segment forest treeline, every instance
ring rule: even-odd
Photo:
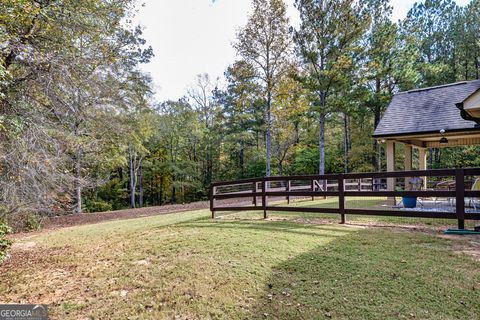
[[[292,26],[286,14],[286,4],[281,0],[253,0],[251,15],[233,43],[238,59],[226,68],[223,79],[215,79],[206,74],[198,75],[181,100],[156,102],[150,77],[139,68],[151,59],[153,51],[142,37],[142,30],[131,23],[138,3],[132,0],[3,0],[0,10],[0,218],[12,219],[24,213],[46,214],[75,213],[205,200],[211,181],[273,175],[376,171],[385,169],[382,143],[373,140],[371,136],[393,94],[397,91],[479,78],[480,58],[480,0],[474,0],[463,8],[448,0],[430,0],[414,5],[402,21],[392,21],[392,8],[388,0],[295,0],[300,16],[300,25]],[[479,147],[431,149],[429,153],[429,167],[480,166]]]

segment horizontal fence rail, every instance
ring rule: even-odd
[[[268,211],[279,211],[325,213],[334,213],[340,215],[341,223],[346,223],[346,214],[451,219],[457,219],[459,229],[464,229],[464,220],[480,220],[480,191],[471,189],[475,182],[479,183],[480,168],[470,168],[466,169],[445,169],[364,173],[264,177],[258,178],[213,183],[210,188],[210,208],[213,219],[217,211],[262,211],[266,219]],[[443,199],[449,204],[449,208],[436,208],[432,210],[425,209],[421,210],[409,210],[398,205],[396,198],[414,197],[437,204],[437,199]],[[366,209],[350,208],[346,206],[346,199],[353,197],[359,198],[378,197],[385,197],[386,203],[381,209]],[[338,204],[334,207],[302,207],[288,206],[291,199],[306,198],[314,199],[316,197],[332,197]],[[269,198],[285,199],[288,205],[275,205],[267,203]],[[466,210],[466,198],[469,203],[473,201],[475,210]],[[217,204],[224,200],[232,200],[226,204]]]

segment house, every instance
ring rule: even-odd
[[[480,80],[458,82],[434,87],[412,90],[395,94],[383,117],[375,130],[373,137],[378,140],[386,143],[387,171],[395,171],[395,144],[400,143],[405,144],[405,160],[404,167],[406,171],[412,169],[412,158],[413,148],[419,148],[419,170],[426,170],[426,149],[431,148],[471,145],[480,145]],[[394,179],[389,179],[387,189],[394,190]]]

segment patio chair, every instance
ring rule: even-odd
[[[417,191],[423,190],[423,178],[418,177],[409,178],[408,182],[411,186],[411,190],[419,190]],[[394,207],[401,208],[405,207],[404,200],[403,196],[400,200]],[[424,205],[424,198],[422,197],[416,197],[417,204],[419,204],[421,209]]]
[[[450,191],[455,190],[455,181],[451,180],[453,181],[444,181],[437,183],[434,189],[436,191]],[[455,202],[455,198],[449,197],[446,198],[448,205],[453,207],[453,206]],[[442,203],[442,201],[441,197],[435,197],[434,200],[434,204],[436,208],[437,204],[438,203]]]
[[[470,197],[469,200],[469,205],[473,207],[475,211],[477,210],[477,206],[480,207],[480,199],[478,198]],[[480,194],[480,178],[477,178],[473,184],[471,190],[474,191],[479,191]]]

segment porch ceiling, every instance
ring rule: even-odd
[[[424,134],[420,135],[394,136],[386,138],[384,140],[391,141],[400,142],[406,144],[415,146],[421,148],[432,148],[450,147],[457,146],[480,145],[480,131],[476,130],[475,131],[465,132],[452,132],[448,132],[444,134],[436,133]],[[442,136],[446,137],[448,139],[448,143],[439,143]]]

